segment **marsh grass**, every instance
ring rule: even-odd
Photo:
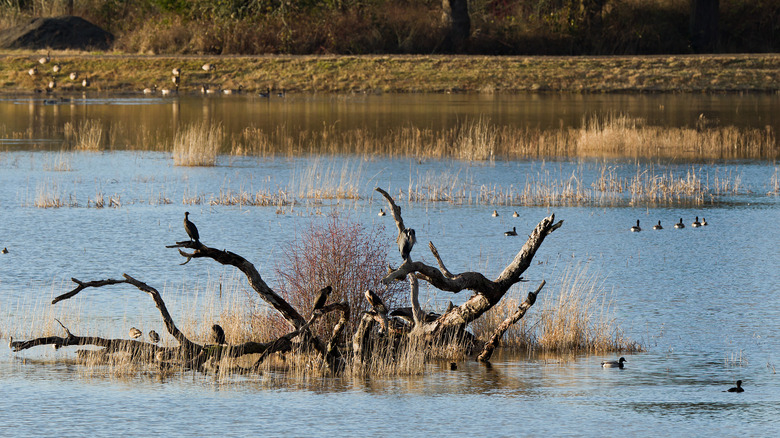
[[[93,119],[89,119],[80,121],[78,127],[74,127],[70,122],[66,122],[64,129],[66,138],[72,137],[75,141],[75,146],[76,150],[85,151],[99,151],[103,148],[104,142],[104,131],[102,121]]]
[[[59,183],[51,180],[46,179],[37,184],[35,198],[33,202],[33,206],[40,208],[78,207],[78,203],[76,199],[73,195],[67,195],[61,187]]]
[[[174,164],[177,166],[212,166],[216,165],[217,156],[221,148],[224,137],[222,125],[213,123],[202,122],[188,125],[179,131],[175,133],[173,141],[173,152]]]
[[[45,171],[62,172],[67,172],[72,171],[72,159],[73,157],[71,153],[64,151],[60,151],[53,154],[47,154],[43,161],[42,167]]]

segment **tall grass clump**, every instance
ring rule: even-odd
[[[173,146],[173,152],[174,164],[178,166],[214,166],[223,141],[223,128],[221,124],[203,122],[189,125],[186,126],[174,135]]]
[[[72,138],[75,143],[75,149],[82,151],[98,151],[102,149],[104,141],[104,133],[102,121],[94,119],[87,119],[79,122],[77,127],[73,126],[69,121],[64,125],[65,138]]]

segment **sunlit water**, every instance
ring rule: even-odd
[[[539,299],[554,299],[565,272],[587,269],[613,301],[614,316],[629,337],[642,343],[648,352],[629,356],[626,370],[602,370],[600,361],[614,356],[534,357],[496,355],[490,368],[473,362],[459,363],[456,372],[432,363],[424,375],[402,378],[297,380],[286,376],[257,376],[223,380],[191,373],[161,381],[150,375],[131,378],[86,375],[77,365],[52,359],[72,357],[72,352],[41,347],[16,354],[0,345],[0,435],[72,436],[165,435],[229,436],[398,435],[490,434],[499,436],[538,435],[680,435],[775,436],[780,412],[780,385],[775,374],[780,348],[780,231],[780,199],[768,194],[776,164],[763,162],[695,163],[703,172],[738,175],[744,189],[697,207],[600,206],[532,207],[426,202],[402,203],[405,222],[417,230],[416,257],[433,263],[423,243],[434,241],[450,271],[478,270],[494,278],[513,257],[535,225],[551,212],[566,223],[546,240],[525,275],[530,282],[516,286],[509,294],[520,298],[542,280],[548,282]],[[225,297],[207,296],[206,284],[240,277],[209,260],[195,260],[184,266],[176,251],[164,246],[186,238],[181,224],[184,210],[190,211],[205,244],[234,251],[253,261],[272,288],[276,282],[274,270],[291,242],[334,210],[379,231],[395,261],[393,219],[376,215],[385,202],[372,190],[379,185],[393,194],[406,193],[411,181],[456,178],[473,186],[522,187],[527,177],[543,171],[594,181],[599,163],[572,161],[475,163],[330,157],[257,159],[221,157],[216,168],[175,168],[170,154],[157,152],[60,153],[8,142],[7,151],[0,153],[0,246],[10,249],[0,260],[0,336],[29,337],[34,313],[61,320],[71,328],[105,336],[124,336],[130,324],[164,331],[151,299],[133,288],[119,287],[88,290],[72,300],[50,307],[51,297],[72,289],[71,277],[86,280],[118,278],[125,272],[160,289],[178,322],[194,307],[211,306],[215,318]],[[438,115],[424,100],[389,98],[361,116],[342,100],[298,98],[302,107],[288,110],[314,123],[376,124],[402,124],[417,116],[444,126],[454,118],[483,113],[508,123],[515,118],[553,124],[579,122],[584,108],[605,110],[629,99],[637,115],[658,114],[658,100],[694,121],[697,111],[716,107],[724,119],[735,113],[713,96],[671,102],[669,96],[631,97],[552,99],[561,111],[547,110],[548,105],[467,98]],[[217,196],[223,190],[267,191],[295,188],[313,165],[319,173],[350,174],[361,199],[298,204],[281,208],[183,204],[182,199]],[[128,118],[139,125],[170,111],[170,102],[128,101],[89,101],[73,110],[72,117]],[[45,104],[9,101],[0,104],[6,128],[61,123]],[[250,100],[182,103],[178,113],[202,118],[205,105],[211,116],[261,112],[280,103]],[[70,206],[46,209],[34,207],[37,191],[55,186]],[[424,308],[441,311],[450,299],[457,304],[469,297],[424,289]],[[119,208],[87,208],[99,192],[122,201]],[[778,106],[776,97],[753,97],[749,108]],[[753,127],[769,123],[761,110],[742,122]],[[723,393],[738,379],[744,380],[744,394]],[[685,170],[691,163],[656,164],[660,170]],[[690,225],[695,216],[706,217],[710,225],[695,230]],[[635,171],[632,163],[613,162],[627,174]],[[681,231],[671,227],[681,216],[687,227]],[[520,236],[513,239],[502,234],[514,226]],[[628,230],[640,218],[643,232]],[[54,169],[64,159],[69,171]],[[650,229],[660,219],[665,230]],[[45,139],[58,144],[56,132]]]

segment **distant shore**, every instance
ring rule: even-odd
[[[13,51],[0,53],[0,94],[66,94],[83,92],[82,79],[88,79],[87,92],[113,95],[142,94],[143,88],[173,89],[172,71],[176,66],[182,70],[179,94],[199,94],[203,88],[249,92],[322,93],[527,93],[734,93],[741,92],[780,93],[780,54],[686,55],[651,56],[580,57],[413,56],[407,55],[341,56],[159,56],[58,52],[52,52],[46,65],[37,60],[48,55],[44,51]],[[217,67],[210,72],[201,69],[207,62]],[[57,87],[47,93],[48,84],[54,78]],[[77,81],[69,78],[70,72],[78,73]],[[28,72],[35,66],[38,72],[32,77]],[[61,66],[58,74],[52,70],[55,64]]]

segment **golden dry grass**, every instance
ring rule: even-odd
[[[214,166],[219,152],[222,146],[224,136],[221,124],[208,123],[204,122],[185,126],[184,128],[175,133],[173,141],[173,154],[174,164],[178,166]]]

